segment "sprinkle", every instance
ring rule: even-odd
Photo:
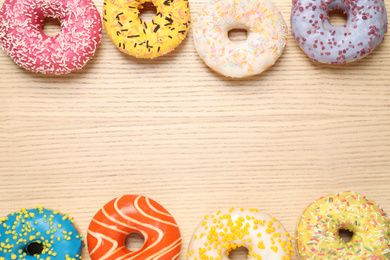
[[[19,1],[18,4],[7,4],[11,0],[6,0],[0,14],[0,44],[7,52],[10,57],[19,65],[24,68],[35,72],[47,74],[65,74],[81,68],[91,59],[101,39],[101,33],[102,27],[99,13],[92,1],[68,1],[65,9],[63,2],[56,0],[51,1],[43,0],[27,0]],[[62,29],[58,35],[54,37],[49,37],[43,34],[41,30],[35,30],[42,25],[43,21],[38,17],[38,13],[50,13],[52,17],[60,20]],[[14,17],[24,17],[25,20],[19,21]]]
[[[262,0],[248,1],[244,0],[238,1],[226,0],[228,1],[213,1],[204,7],[195,20],[193,24],[195,43],[198,51],[203,50],[199,54],[204,62],[209,65],[212,69],[228,77],[237,77],[237,78],[259,74],[274,63],[281,55],[287,42],[287,26],[282,17],[279,10],[268,0]],[[235,43],[229,39],[228,35],[229,29],[243,29],[249,31],[250,35],[244,44]]]
[[[190,18],[189,6],[187,5],[188,0],[158,0],[154,2],[155,7],[159,10],[153,19],[149,22],[141,21],[138,10],[142,4],[138,1],[130,1],[126,2],[126,8],[123,7],[120,0],[106,0],[103,9],[104,22],[106,27],[120,25],[121,31],[120,35],[108,29],[107,33],[120,51],[138,58],[155,58],[170,52],[177,46],[178,46],[185,37],[189,30]],[[127,48],[119,47],[119,43],[126,42],[126,46],[131,46]],[[124,12],[124,9],[129,10],[135,9],[135,11]],[[175,24],[174,28],[171,24]]]
[[[298,224],[297,231],[297,241],[299,241],[299,252],[302,259],[311,259],[318,260],[323,258],[317,256],[328,255],[333,259],[352,259],[351,255],[364,259],[368,256],[369,259],[382,259],[384,255],[390,253],[388,246],[390,238],[389,235],[384,236],[383,234],[389,234],[390,229],[390,221],[387,215],[383,215],[378,205],[359,194],[352,192],[344,192],[325,196],[321,198],[309,205],[303,214]],[[339,236],[338,229],[347,229],[353,232],[352,240],[349,242],[344,242]]]
[[[384,1],[358,0],[360,1],[342,0],[333,0],[329,1],[315,0],[304,0],[296,1],[294,0],[291,15],[291,31],[296,40],[305,53],[315,62],[319,62],[331,64],[343,64],[360,59],[373,51],[382,41],[387,30],[387,21]],[[343,9],[348,19],[344,25],[340,26],[335,26],[329,23],[329,14],[336,9]],[[320,48],[316,42],[318,40],[328,43]],[[380,24],[380,28],[372,28],[375,24]],[[385,21],[384,23],[378,21]]]
[[[228,255],[230,251],[240,247],[246,247],[248,250],[248,254],[252,256],[256,259],[261,259],[261,255],[269,253],[271,258],[280,259],[289,259],[293,254],[293,249],[292,244],[289,240],[290,235],[277,220],[266,214],[252,209],[249,210],[242,208],[237,209],[231,208],[225,211],[220,211],[216,214],[211,216],[211,218],[207,215],[195,232],[187,252],[187,260],[216,259],[225,259],[226,256],[221,253],[224,252]],[[270,233],[266,233],[267,223],[274,223],[273,231],[269,228]],[[254,223],[265,223],[261,226]],[[195,234],[202,234],[200,237]],[[265,245],[273,244],[269,247]],[[256,225],[257,229],[253,229]]]
[[[6,259],[25,259],[26,252],[30,252],[29,245],[41,244],[43,250],[38,254],[33,254],[37,259],[51,260],[50,256],[54,257],[58,255],[59,259],[72,260],[81,260],[81,255],[79,254],[83,245],[83,237],[78,233],[71,220],[67,214],[63,215],[57,211],[51,211],[40,206],[33,209],[26,209],[24,208],[19,211],[9,214],[3,223],[4,225],[0,226],[0,254]],[[66,234],[66,243],[62,241],[64,231]],[[7,248],[7,250],[2,251],[3,248]],[[20,248],[26,248],[22,251]]]

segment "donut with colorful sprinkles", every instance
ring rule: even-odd
[[[202,259],[228,260],[230,252],[239,247],[246,247],[248,251],[248,260],[259,260],[263,259],[272,260],[290,260],[293,255],[292,237],[284,228],[280,222],[271,216],[256,209],[240,209],[230,208],[229,210],[219,211],[217,213],[205,216],[194,232],[186,255],[186,260],[204,260]]]
[[[33,209],[21,209],[20,211],[14,212],[5,217],[0,220],[0,260],[35,260],[39,259],[50,260],[80,260],[82,256],[83,239],[77,230],[68,214],[62,214],[57,211],[53,211],[40,206]]]
[[[383,0],[294,0],[291,15],[291,28],[292,34],[301,48],[308,56],[312,61],[316,62],[332,64],[343,64],[361,59],[369,54],[382,42],[387,31],[387,14],[384,2]],[[341,9],[347,16],[347,22],[343,25],[338,26],[332,25],[329,21],[330,13],[337,9]]]
[[[0,43],[2,47],[15,63],[28,70],[45,74],[65,74],[82,68],[92,57],[101,39],[101,35],[102,25],[100,15],[92,0],[5,0],[0,12]],[[46,36],[42,29],[46,17],[58,19],[61,25],[61,30],[56,36]]]
[[[300,257],[302,260],[309,259],[315,260],[328,259],[352,259],[356,260],[373,259],[390,259],[390,224],[389,217],[378,204],[362,195],[354,192],[344,192],[321,197],[307,207],[299,221],[297,227],[297,236],[296,240]],[[343,237],[343,232],[348,235]]]
[[[251,76],[258,74],[264,71],[274,64],[281,55],[285,48],[287,41],[287,27],[280,12],[274,4],[269,0],[214,0],[205,5],[193,23],[193,31],[195,47],[201,59],[213,70],[227,77],[239,78]],[[247,31],[247,37],[245,41],[236,41],[230,40],[228,35],[229,31],[235,29],[241,29]]]
[[[188,32],[190,25],[190,13],[188,0],[104,0],[103,11],[103,22],[106,30],[112,41],[120,51],[138,58],[147,58],[152,59],[166,54],[174,50],[185,38]],[[151,21],[147,22],[143,21],[139,16],[141,10],[146,2],[152,2],[156,9],[156,14]]]
[[[182,240],[178,226],[172,215],[163,207],[155,201],[147,197],[138,195],[124,195],[110,201],[101,208],[92,219],[88,228],[87,241],[89,253],[92,260],[110,260],[114,259],[118,260],[122,259],[131,260],[151,260],[155,259],[166,260],[174,260],[178,259],[181,249]],[[127,236],[132,233],[136,233],[140,235],[144,238],[144,243],[140,249],[135,251],[130,251],[126,246],[125,240]]]

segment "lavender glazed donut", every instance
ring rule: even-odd
[[[6,0],[3,5],[0,11],[0,43],[2,47],[6,52],[17,64],[25,69],[46,74],[65,74],[81,68],[91,59],[101,39],[101,33],[102,27],[100,15],[94,4],[91,0]],[[55,36],[51,37],[44,34],[42,30],[42,26],[46,17],[54,18],[59,20],[61,24],[61,31]]]
[[[310,59],[317,62],[333,64],[342,64],[361,59],[373,51],[382,41],[387,30],[387,14],[383,0],[293,0],[293,4],[291,16],[291,27],[292,33],[302,50],[308,55]],[[329,13],[337,9],[343,10],[348,17],[347,21],[344,25],[336,26],[329,23]]]

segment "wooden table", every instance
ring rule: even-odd
[[[156,200],[171,212],[180,226],[183,240],[181,260],[185,260],[185,255],[192,232],[205,215],[230,206],[259,208],[280,220],[291,234],[295,234],[295,226],[302,212],[308,204],[322,195],[349,190],[359,192],[374,200],[390,214],[390,42],[388,32],[383,43],[365,59],[342,66],[313,64],[300,49],[291,35],[285,52],[275,65],[260,75],[244,79],[229,79],[212,72],[201,60],[195,50],[191,29],[188,36],[174,52],[154,60],[141,60],[126,56],[117,50],[105,32],[94,58],[81,70],[62,76],[34,74],[18,67],[4,52],[0,51],[0,192],[1,198],[0,217],[24,207],[43,206],[68,213],[73,217],[82,234],[86,236],[89,223],[94,214],[108,201],[123,194],[142,194]],[[275,0],[289,26],[291,2],[286,0]],[[190,1],[192,19],[207,1]],[[98,9],[102,11],[103,1],[95,1]],[[90,259],[86,247],[83,259]],[[389,11],[390,2],[385,0]]]

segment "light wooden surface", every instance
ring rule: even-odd
[[[258,208],[273,215],[280,220],[291,234],[295,234],[295,225],[301,213],[309,203],[323,195],[340,191],[352,190],[363,194],[374,200],[390,214],[390,40],[387,35],[384,42],[367,58],[344,66],[314,65],[300,49],[290,33],[286,50],[275,66],[262,74],[242,80],[224,78],[208,69],[196,54],[191,29],[188,38],[172,53],[154,60],[140,60],[120,54],[103,30],[103,39],[94,57],[82,70],[63,76],[38,75],[19,68],[4,52],[0,51],[0,192],[1,198],[0,217],[21,208],[39,205],[69,213],[74,218],[82,234],[86,236],[88,225],[93,215],[109,200],[126,193],[146,195],[162,204],[173,214],[181,229],[183,242],[180,260],[184,260],[189,241],[193,231],[205,214],[230,206]],[[291,2],[286,0],[275,0],[289,26]],[[193,19],[207,0],[189,1]],[[95,1],[98,9],[102,10],[102,1]],[[85,247],[83,259],[90,259]],[[390,10],[390,2],[386,0],[386,8]]]

